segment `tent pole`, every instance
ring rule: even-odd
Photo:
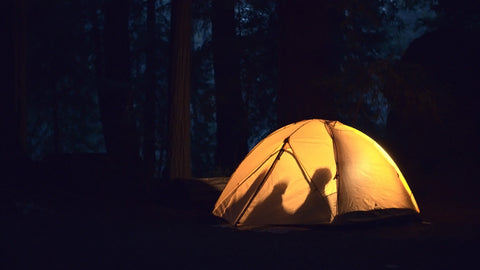
[[[235,218],[234,226],[237,226],[239,221],[243,216],[245,212],[251,203],[258,193],[259,191],[263,186],[266,180],[271,174],[281,156],[285,150],[284,149],[286,144],[289,143],[289,137],[287,137],[284,141],[283,145],[282,146],[273,163],[263,178],[261,182],[258,187],[249,199],[236,219]]]
[[[341,182],[340,184],[339,173],[339,172],[338,151],[333,129],[333,128],[337,122],[338,121],[325,121],[325,125],[326,129],[330,136],[332,140],[332,143],[334,152],[334,156],[336,168],[334,179],[336,179],[336,188],[337,190],[336,195],[337,193],[336,211],[335,215],[338,215],[339,211],[339,202],[341,198],[340,195],[340,191],[339,193]]]

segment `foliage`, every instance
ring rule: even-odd
[[[344,59],[340,66],[340,71],[332,78],[325,83],[338,90],[337,97],[340,118],[344,121],[365,130],[370,130],[377,136],[384,136],[389,112],[393,106],[399,106],[399,95],[407,95],[416,100],[415,107],[429,108],[432,106],[417,102],[430,98],[428,91],[415,92],[411,87],[401,88],[399,79],[407,74],[397,68],[399,62],[404,52],[412,41],[427,31],[428,27],[422,21],[431,20],[436,16],[429,1],[402,1],[370,0],[368,1],[343,1],[340,7],[344,14],[344,19],[342,25],[344,40]]]
[[[95,152],[104,150],[104,146],[99,119],[98,100],[93,82],[94,70],[92,59],[93,43],[88,33],[91,29],[91,24],[87,20],[87,9],[85,3],[77,1],[58,1],[51,5],[46,5],[41,1],[31,1],[28,6],[29,29],[28,58],[28,135],[28,145],[33,158],[41,158],[47,154],[55,152]]]
[[[275,32],[275,1],[238,1],[236,9],[237,34],[240,38],[240,45],[242,53],[241,66],[241,83],[244,101],[246,105],[249,118],[249,142],[250,148],[270,132],[275,126],[275,109],[276,53]],[[221,174],[215,163],[214,155],[216,144],[215,138],[216,128],[214,88],[211,35],[210,6],[210,1],[194,2],[194,45],[192,101],[192,141],[193,171],[195,175],[216,175]]]
[[[237,32],[241,39],[241,47],[243,48],[241,77],[242,87],[250,125],[249,148],[251,148],[262,139],[276,127],[276,119],[275,108],[276,100],[277,62],[277,42],[271,42],[278,39],[278,18],[275,13],[276,9],[276,5],[275,1],[239,1],[237,5]]]
[[[318,86],[334,90],[340,120],[360,128],[373,131],[379,136],[385,133],[389,111],[406,106],[426,117],[437,117],[440,102],[433,88],[423,84],[425,75],[413,66],[403,65],[400,60],[411,41],[438,25],[437,14],[444,18],[464,18],[472,28],[478,25],[478,14],[468,1],[460,1],[458,5],[439,0],[343,0],[329,2],[342,19],[339,28],[342,39],[338,44],[342,57],[337,63],[335,75],[327,78],[318,75]],[[99,68],[97,62],[100,58],[102,42],[98,40],[103,30],[103,1],[53,1],[48,5],[38,0],[31,0],[28,6],[28,134],[31,157],[39,159],[49,154],[61,152],[105,152],[97,97]],[[235,9],[239,45],[242,51],[241,66],[241,87],[248,114],[250,148],[277,127],[276,105],[278,76],[277,70],[279,34],[278,0],[238,0]],[[134,91],[134,111],[139,139],[143,141],[145,92],[148,86],[145,71],[147,61],[153,61],[155,72],[155,143],[157,176],[162,176],[166,159],[168,100],[167,95],[170,28],[170,0],[156,0],[155,49],[154,59],[147,59],[146,0],[131,0],[130,21],[131,80]],[[211,1],[193,1],[193,41],[191,115],[193,174],[197,176],[213,176],[218,174],[214,156],[216,145],[216,123],[211,32]]]

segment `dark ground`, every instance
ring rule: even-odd
[[[58,196],[50,200],[26,196],[23,189],[2,189],[0,248],[0,269],[238,269],[471,269],[478,265],[478,249],[480,226],[480,206],[475,189],[467,181],[474,181],[474,166],[455,172],[424,172],[415,179],[409,182],[422,212],[420,222],[394,222],[345,227],[324,226],[320,227],[274,227],[251,230],[235,230],[223,224],[209,214],[217,194],[194,181],[180,181],[153,195],[151,200],[128,198],[79,199],[74,196]]]

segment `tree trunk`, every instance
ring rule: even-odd
[[[2,56],[2,67],[1,78],[2,88],[0,92],[0,113],[2,136],[0,139],[0,160],[14,160],[25,157],[26,153],[26,65],[25,57],[26,47],[26,25],[25,0],[9,0],[1,5],[6,9],[2,9],[2,18],[0,22],[0,30],[5,39],[1,42],[0,49]]]
[[[322,82],[331,75],[336,65],[335,61],[339,58],[340,31],[336,31],[339,27],[338,17],[329,5],[330,1],[309,1],[305,0],[291,1],[284,0],[279,5],[279,13],[281,25],[280,36],[279,69],[279,83],[277,107],[278,111],[278,124],[281,126],[305,119],[313,118],[336,119],[335,103],[333,90],[326,87]]]
[[[147,5],[147,34],[146,57],[146,80],[145,97],[144,120],[144,138],[143,147],[144,169],[144,175],[145,177],[143,185],[147,192],[150,190],[150,186],[154,176],[155,162],[155,98],[156,82],[154,68],[154,50],[155,46],[154,41],[155,33],[154,29],[155,25],[155,0],[148,0]]]
[[[110,0],[105,2],[104,17],[104,48],[103,52],[104,60],[104,67],[102,84],[99,89],[99,99],[106,149],[121,170],[124,182],[118,184],[125,184],[129,186],[134,183],[131,178],[135,178],[138,169],[139,151],[135,125],[132,110],[132,89],[130,83],[130,58],[128,25],[129,13],[129,0],[122,0],[116,1]]]
[[[172,1],[171,26],[171,39],[170,80],[169,93],[170,97],[169,122],[169,135],[168,156],[169,163],[168,174],[170,179],[189,177],[191,176],[191,150],[190,127],[190,108],[191,74],[191,0],[178,0]]]
[[[230,175],[245,156],[247,151],[247,138],[248,134],[247,117],[242,97],[240,81],[240,50],[235,28],[234,7],[235,0],[212,0],[212,6],[213,10],[212,17],[212,33],[215,87],[216,103],[217,135],[217,162],[220,168],[225,173]]]

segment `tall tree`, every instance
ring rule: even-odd
[[[155,165],[155,100],[156,80],[154,67],[155,29],[155,0],[148,0],[147,5],[147,28],[146,61],[146,80],[145,97],[144,120],[144,141],[143,146],[144,170],[144,188],[149,191],[150,185],[154,175]]]
[[[335,100],[335,92],[321,83],[335,71],[336,64],[339,58],[339,46],[341,37],[339,29],[340,23],[338,14],[332,5],[331,1],[312,1],[304,0],[292,1],[282,0],[279,5],[280,28],[279,71],[279,84],[277,105],[278,109],[278,124],[283,125],[309,118],[336,119]]]
[[[191,0],[179,0],[172,1],[171,20],[171,39],[170,80],[169,93],[170,97],[169,122],[169,135],[168,156],[169,164],[168,173],[170,179],[189,177],[191,176],[191,151],[190,116],[191,67]]]
[[[241,91],[240,74],[240,49],[236,33],[235,14],[235,0],[212,0],[212,36],[215,86],[216,115],[217,125],[217,161],[221,170],[227,174],[232,173],[235,168],[244,157],[248,149],[247,146],[248,130],[247,117]]]
[[[99,90],[99,100],[106,147],[108,153],[111,154],[122,170],[125,170],[124,174],[126,182],[122,184],[131,184],[131,179],[127,179],[133,177],[138,167],[138,144],[134,119],[132,113],[132,98],[133,94],[130,82],[130,57],[128,24],[129,14],[129,0],[121,0],[117,1],[109,0],[105,2],[104,17],[104,48],[103,52],[104,60],[104,77],[102,85]]]
[[[26,89],[25,85],[26,73],[25,53],[26,45],[26,27],[25,4],[25,0],[9,0],[2,3],[2,18],[0,21],[0,26],[5,39],[1,43],[0,52],[2,55],[2,67],[1,78],[2,88],[0,92],[0,110],[2,137],[0,140],[0,160],[7,160],[24,156],[26,151],[25,147],[26,137],[26,126],[25,95]]]
[[[435,20],[437,28],[414,40],[405,52],[400,63],[402,74],[394,76],[392,89],[397,90],[388,97],[392,100],[388,126],[388,135],[398,148],[398,152],[405,156],[405,160],[413,162],[415,166],[421,166],[422,169],[429,170],[440,168],[447,162],[449,166],[457,167],[457,162],[464,166],[478,161],[477,152],[469,149],[480,149],[478,138],[480,134],[480,118],[478,112],[478,100],[472,97],[477,96],[480,88],[480,79],[478,72],[480,65],[479,40],[474,38],[480,34],[480,8],[471,1],[462,0],[453,2],[449,1],[439,1],[438,12],[440,16]],[[450,144],[444,142],[456,142]]]

